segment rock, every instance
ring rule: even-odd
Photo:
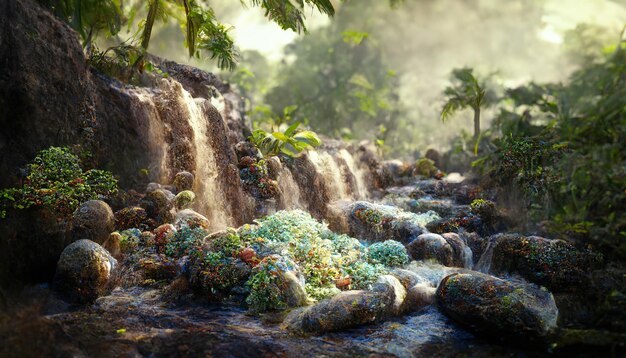
[[[373,287],[372,291],[384,293],[387,297],[387,301],[388,303],[385,308],[385,315],[399,315],[402,311],[403,303],[407,295],[407,291],[399,280],[395,277],[391,275],[382,275]]]
[[[148,215],[145,209],[137,206],[132,206],[130,207],[126,207],[120,210],[115,213],[116,227],[117,230],[123,230],[133,228],[145,228],[149,229]]]
[[[107,283],[111,275],[117,264],[117,260],[110,255],[103,247],[92,241],[84,239],[81,239],[71,244],[64,249],[58,262],[54,282],[54,287],[58,291],[70,301],[82,303],[90,302],[94,300],[107,292]]]
[[[429,215],[419,215],[404,211],[392,206],[376,204],[360,201],[358,201],[340,208],[348,218],[349,234],[361,240],[373,242],[393,240],[406,244],[412,241],[420,235],[425,232],[423,225]]]
[[[149,193],[162,188],[162,187],[159,183],[151,182],[146,186],[145,191],[147,193]]]
[[[185,171],[181,171],[176,174],[174,180],[173,184],[177,192],[179,193],[186,190],[192,190],[194,182],[194,176],[192,173]]]
[[[178,193],[175,198],[175,206],[177,210],[181,210],[190,208],[194,201],[196,197],[194,193],[189,190],[185,190]]]
[[[359,290],[344,291],[329,299],[320,302],[313,306],[294,311],[287,316],[282,327],[294,333],[301,334],[320,334],[326,332],[337,331],[357,327],[364,324],[370,324],[381,320],[385,315],[386,307],[388,303],[388,298],[385,293]]]
[[[588,272],[598,265],[599,257],[593,253],[580,251],[567,242],[560,240],[551,240],[535,236],[525,237],[514,235],[505,235],[497,239],[493,251],[493,257],[490,271],[497,274],[510,273],[517,273],[532,282],[546,287],[555,292],[561,292],[574,291],[587,288],[590,282]]]
[[[468,273],[453,274],[445,277],[440,284],[436,293],[436,300],[441,310],[447,315],[477,333],[491,334],[502,339],[526,339],[531,341],[543,338],[556,327],[558,312],[553,296],[549,291],[530,284],[509,282],[495,277],[476,272]]]
[[[407,250],[411,258],[415,260],[434,260],[445,266],[454,266],[454,251],[452,247],[445,238],[437,234],[427,233],[419,236],[413,241],[407,245]]]
[[[73,214],[72,223],[72,235],[75,240],[82,239],[90,240],[99,244],[103,243],[115,229],[115,217],[109,205],[102,201],[98,200],[90,200],[80,205]]]
[[[207,218],[191,209],[185,209],[177,213],[175,217],[175,227],[179,229],[186,226],[193,229],[196,228],[209,229],[210,223]]]
[[[139,266],[143,271],[143,276],[148,279],[158,280],[174,279],[177,275],[178,267],[174,261],[162,254],[159,255],[153,254],[139,260]]]
[[[161,189],[156,189],[146,195],[142,201],[142,206],[147,212],[149,217],[155,220],[159,223],[167,223],[172,221],[172,215],[170,211],[173,207],[173,203],[168,195],[165,190]]]
[[[110,234],[108,239],[102,245],[112,256],[118,260],[121,260],[122,254],[120,247],[120,243],[122,240],[122,235],[118,232],[114,232]]]
[[[453,252],[452,262],[452,266],[459,267],[471,268],[473,261],[473,254],[470,248],[466,244],[464,240],[456,233],[445,233],[441,235],[451,247]]]
[[[431,305],[435,302],[436,288],[433,287],[426,283],[422,283],[412,286],[407,292],[407,294],[402,306],[401,311],[405,313],[416,312],[427,306]]]
[[[404,269],[395,268],[390,273],[399,280],[407,290],[414,286],[418,284],[425,284],[429,282],[427,279],[421,276],[414,272]]]

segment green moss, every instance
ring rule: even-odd
[[[372,244],[368,249],[368,260],[372,263],[379,263],[388,266],[401,266],[407,264],[409,261],[409,257],[406,248],[399,242],[392,240],[386,240],[388,241]]]

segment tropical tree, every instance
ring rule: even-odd
[[[452,70],[451,81],[452,85],[447,87],[443,93],[446,99],[440,115],[441,120],[445,122],[458,111],[467,108],[471,108],[474,113],[473,122],[474,120],[474,140],[477,141],[480,136],[481,128],[480,124],[481,108],[492,104],[495,100],[493,92],[486,90],[485,84],[479,82],[473,73],[473,69],[469,68],[462,68]]]
[[[94,35],[100,30],[106,30],[106,35],[117,35],[124,21],[131,27],[138,12],[147,11],[145,19],[138,23],[137,37],[121,41],[125,46],[129,41],[140,47],[141,55],[137,58],[136,63],[141,63],[149,46],[153,28],[157,20],[165,21],[171,17],[180,22],[185,35],[185,45],[188,49],[189,56],[199,57],[201,49],[207,51],[212,59],[216,60],[220,68],[232,69],[236,66],[237,54],[234,42],[229,33],[231,28],[219,22],[212,8],[199,0],[152,0],[132,2],[117,0],[39,0],[44,4],[52,8],[54,12],[73,26],[80,34],[86,47],[90,45]],[[292,30],[299,33],[307,31],[304,21],[307,5],[326,15],[333,16],[335,11],[330,0],[250,0],[251,6],[260,7],[265,10],[265,16],[285,30]]]

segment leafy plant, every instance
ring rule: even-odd
[[[106,198],[117,192],[117,181],[110,172],[94,169],[83,171],[78,156],[72,153],[68,147],[51,147],[41,151],[27,167],[28,174],[21,188],[9,188],[0,190],[0,215],[4,216],[8,207],[20,210],[32,207],[42,207],[53,210],[63,218],[70,217],[79,204],[89,200]]]
[[[134,24],[134,19],[139,11],[146,11],[145,18],[138,23],[137,38],[132,41],[134,46],[140,48],[141,54],[132,66],[143,71],[144,56],[149,47],[153,29],[157,20],[165,22],[171,17],[180,23],[185,35],[185,45],[188,49],[189,56],[199,57],[199,50],[204,50],[210,53],[210,58],[216,60],[218,67],[231,70],[235,67],[238,54],[229,32],[231,28],[219,22],[212,8],[200,1],[192,0],[152,0],[130,3],[117,0],[39,0],[54,10],[56,14],[72,25],[79,33],[88,47],[99,30],[106,30],[106,35],[117,35],[124,23],[128,23],[130,29]],[[265,16],[285,30],[289,29],[301,33],[307,30],[304,23],[306,4],[327,15],[333,16],[335,11],[330,0],[281,0],[271,1],[251,0],[250,5],[265,9]]]
[[[296,157],[304,150],[321,145],[321,141],[315,132],[307,130],[298,132],[296,131],[301,122],[296,122],[283,131],[267,132],[262,129],[256,129],[248,139],[252,143],[266,156],[275,156],[282,153],[291,157]]]
[[[468,107],[472,109],[474,113],[474,138],[477,142],[481,132],[480,123],[481,108],[489,105],[495,101],[494,94],[486,89],[485,83],[480,83],[473,73],[473,69],[469,68],[461,68],[452,71],[451,79],[452,85],[447,87],[444,91],[444,96],[446,97],[446,101],[441,111],[440,117],[443,122],[446,121],[458,111]]]

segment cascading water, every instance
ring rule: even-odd
[[[368,196],[368,191],[365,183],[364,174],[362,170],[358,167],[352,155],[345,149],[341,149],[338,153],[339,157],[343,159],[347,166],[348,171],[351,173],[355,180],[356,187],[354,192],[352,193],[353,199],[358,200],[366,199]]]
[[[290,169],[283,166],[282,170],[277,179],[280,192],[281,192],[282,203],[282,207],[287,210],[298,209],[304,209],[300,199],[300,190],[297,184],[294,179]]]
[[[219,171],[211,144],[208,128],[208,119],[205,115],[207,111],[206,107],[211,105],[208,100],[201,98],[194,99],[188,92],[181,88],[182,93],[182,98],[187,106],[189,113],[189,123],[193,130],[195,150],[196,176],[195,184],[197,193],[200,193],[198,202],[201,212],[205,212],[211,223],[212,229],[222,229],[228,226],[231,221],[226,211],[227,206],[218,179]]]
[[[349,197],[346,186],[339,168],[336,161],[328,152],[309,151],[307,155],[312,164],[315,166],[317,174],[321,176],[328,191],[328,197],[337,200],[341,200],[348,199]]]

